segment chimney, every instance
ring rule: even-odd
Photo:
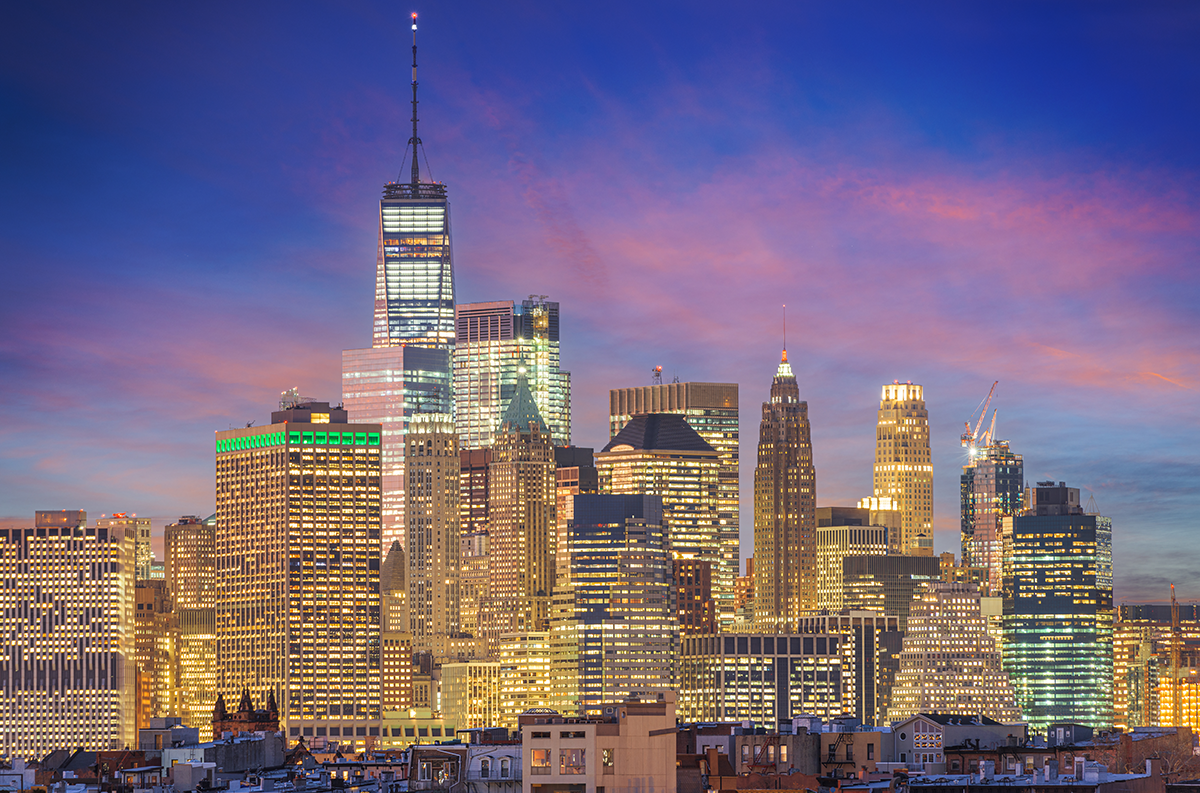
[[[714,777],[719,775],[719,764],[718,749],[714,746],[708,746],[705,751],[707,767],[707,776]]]

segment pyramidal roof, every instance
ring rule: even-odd
[[[516,391],[505,409],[500,421],[500,428],[505,431],[528,431],[531,423],[536,423],[543,432],[547,431],[547,426],[542,418],[528,386],[526,375],[521,372],[518,376]]]
[[[664,413],[636,414],[602,451],[607,452],[618,446],[627,445],[636,450],[663,450],[709,452],[716,452],[686,421],[684,415]]]

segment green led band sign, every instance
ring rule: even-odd
[[[279,447],[287,445],[349,446],[373,446],[377,447],[381,445],[381,434],[376,432],[328,431],[312,431],[290,430],[235,437],[216,439],[216,451],[220,453]]]

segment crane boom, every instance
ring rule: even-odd
[[[992,386],[987,396],[981,405],[981,410],[977,408],[978,414],[978,418],[973,429],[969,419],[965,424],[965,430],[961,438],[962,446],[969,448],[969,454],[973,456],[981,427],[985,418],[998,381],[995,381]],[[974,419],[976,414],[973,412],[970,417]]]

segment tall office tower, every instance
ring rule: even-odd
[[[499,651],[500,674],[499,678],[500,718],[497,726],[511,730],[516,728],[518,715],[531,709],[551,707],[551,670],[550,633],[546,631],[508,634],[501,637]]]
[[[177,678],[177,638],[169,591],[164,580],[146,580],[137,581],[135,589],[136,608],[135,615],[135,650],[137,701],[137,724],[139,729],[150,726],[150,719],[176,714],[179,709]]]
[[[930,541],[933,535],[932,471],[928,414],[923,397],[923,386],[897,382],[883,386],[878,417],[874,472],[874,494],[877,498],[888,497],[901,514],[901,553],[916,554],[921,547],[920,540]]]
[[[492,459],[491,449],[464,449],[460,447],[460,566],[459,575],[460,597],[460,630],[466,635],[481,636],[480,610],[488,595],[489,563],[489,521],[488,469]]]
[[[461,460],[453,423],[448,415],[428,414],[413,415],[406,438],[406,512],[408,606],[413,645],[418,650],[432,650],[440,640],[459,633],[459,505],[460,489],[459,480]]]
[[[152,532],[150,518],[139,518],[135,515],[130,515],[125,512],[113,513],[110,517],[97,519],[97,527],[110,529],[125,528],[130,528],[135,531],[136,541],[136,564],[135,571],[137,580],[151,579],[151,568],[154,560],[151,542]]]
[[[1000,653],[989,635],[980,610],[979,589],[967,583],[931,583],[929,589],[912,608],[897,674],[893,686],[888,719],[894,723],[918,713],[950,713],[985,716],[1007,724],[1018,721],[1020,714],[1015,706],[1013,686],[1001,666]]]
[[[1033,730],[1042,731],[1050,724],[1069,722],[1106,730],[1113,722],[1113,673],[1112,520],[1095,514],[1084,514],[1079,504],[1079,491],[1062,483],[1039,482],[1030,494],[1030,504],[1023,515],[1002,519],[1002,541],[1005,545],[1003,648],[1004,665],[1016,692],[1018,706]]]
[[[425,412],[450,414],[453,409],[449,349],[428,348],[411,341],[405,345],[343,351],[342,394],[348,421],[357,424],[380,424],[382,428],[383,500],[383,549],[397,540],[404,542],[404,436],[413,415]],[[280,407],[294,403],[295,399],[286,396]]]
[[[739,624],[748,624],[753,622],[754,602],[754,560],[753,556],[746,558],[746,575],[737,577],[735,585],[735,622]]]
[[[570,373],[560,369],[559,303],[546,301],[546,296],[532,295],[518,306],[512,301],[461,304],[455,307],[456,337],[453,362],[456,421],[461,447],[466,448],[486,448],[493,445],[502,412],[515,394],[519,374],[524,374],[535,402],[556,446],[569,446],[571,433],[570,406]]]
[[[557,542],[557,538],[564,537],[568,523],[573,517],[573,496],[586,493],[594,494],[599,492],[599,473],[595,465],[594,449],[587,447],[572,447],[555,447],[554,452],[556,468],[556,518],[555,533],[556,537],[555,586],[559,585],[560,579],[565,570],[564,565],[566,558],[563,554],[566,546]]]
[[[673,578],[677,608],[677,618],[681,632],[686,634],[699,633],[716,633],[718,629],[715,600],[712,593],[712,564],[707,560],[677,556],[673,561]]]
[[[1136,727],[1186,726],[1195,731],[1200,730],[1200,605],[1190,604],[1173,604],[1127,604],[1119,607],[1114,630],[1114,726],[1127,732]]]
[[[739,407],[738,384],[687,382],[615,389],[610,390],[610,439],[615,437],[636,414],[670,413],[683,415],[686,421],[719,455],[718,482],[718,514],[721,549],[720,562],[713,567],[719,624],[728,627],[735,619],[734,595],[735,581],[740,571],[740,514]]]
[[[962,561],[964,566],[985,568],[987,572],[986,586],[989,592],[999,595],[1003,573],[1003,557],[1000,533],[1002,517],[1017,515],[1022,508],[1024,483],[1022,456],[1011,452],[1007,441],[991,441],[987,446],[971,447],[972,455],[962,470],[960,481]]]
[[[844,558],[842,562],[842,608],[854,610],[870,610],[898,617],[901,630],[905,632],[914,602],[927,591],[928,585],[941,580],[940,559],[933,557],[890,554],[885,556],[877,555],[861,555]]]
[[[837,611],[843,609],[843,560],[850,556],[871,555],[882,556],[887,554],[889,547],[888,528],[870,525],[870,510],[836,507],[826,507],[816,509],[816,608]]]
[[[382,712],[405,710],[413,706],[413,638],[411,633],[408,607],[407,560],[399,541],[393,541],[381,565],[380,573],[381,613],[381,708]]]
[[[381,426],[348,423],[345,410],[310,401],[273,413],[271,425],[216,432],[216,553],[217,585],[216,624],[221,675],[219,689],[228,701],[236,701],[245,688],[260,701],[273,694],[280,707],[280,725],[293,741],[318,727],[332,735],[351,735],[380,717],[380,638]],[[354,742],[365,749],[365,737]]]
[[[517,390],[501,418],[501,435],[496,439],[489,474],[490,516],[488,605],[484,633],[492,644],[503,634],[545,630],[548,624],[550,599],[554,581],[555,471],[552,441],[524,378],[519,378]]]
[[[445,185],[420,177],[418,148],[424,145],[418,134],[415,26],[414,22],[412,105],[411,167],[409,180],[385,183],[380,204],[372,348],[343,351],[343,401],[352,424],[381,424],[383,456],[383,550],[395,539],[404,543],[403,436],[413,413],[435,412],[453,415],[453,380],[450,356],[454,345],[454,315],[455,291],[452,258],[450,209]]]
[[[216,534],[215,521],[203,521],[196,516],[183,516],[176,523],[166,526],[164,534],[166,585],[171,598],[176,630],[176,680],[178,691],[178,709],[171,715],[179,715],[187,726],[204,728],[211,719],[213,705],[218,695],[218,669],[215,624],[216,580]]]
[[[709,561],[717,580],[714,594],[719,621],[725,609],[732,615],[733,578],[729,579],[727,586],[720,581],[726,561],[719,515],[720,455],[687,422],[681,414],[653,413],[635,415],[596,457],[600,480],[600,492],[617,495],[652,495],[661,497],[668,547],[673,557]],[[735,565],[729,573],[737,574]]]
[[[0,530],[0,579],[8,583],[0,591],[0,627],[3,637],[0,680],[5,695],[0,700],[0,755],[34,758],[65,747],[81,747],[89,751],[121,749],[136,742],[135,591],[136,532],[131,526],[87,527],[86,511],[36,511],[34,528]]]
[[[889,497],[862,497],[857,504],[857,508],[868,510],[869,514],[868,525],[888,527],[889,553],[897,554],[902,553],[901,542],[901,514],[897,506]]]
[[[411,628],[409,607],[408,566],[407,558],[399,541],[393,541],[381,566],[380,575],[380,584],[382,611],[381,622],[381,630],[391,633],[409,633]]]
[[[784,632],[793,631],[801,612],[815,608],[817,603],[817,587],[815,523],[816,480],[807,402],[800,400],[798,384],[784,352],[772,382],[769,401],[763,403],[755,477],[754,550],[755,564],[755,620],[758,630]]]
[[[572,712],[577,708],[587,713],[605,702],[622,701],[637,694],[672,688],[674,655],[679,635],[671,589],[672,564],[664,536],[662,499],[656,496],[579,494],[571,497],[571,516],[560,539],[560,569],[551,634],[552,675],[556,688],[552,693],[555,704]]]
[[[496,726],[501,716],[500,693],[500,662],[478,661],[443,664],[441,668],[441,714],[444,723],[458,725],[458,729],[478,729]]]

